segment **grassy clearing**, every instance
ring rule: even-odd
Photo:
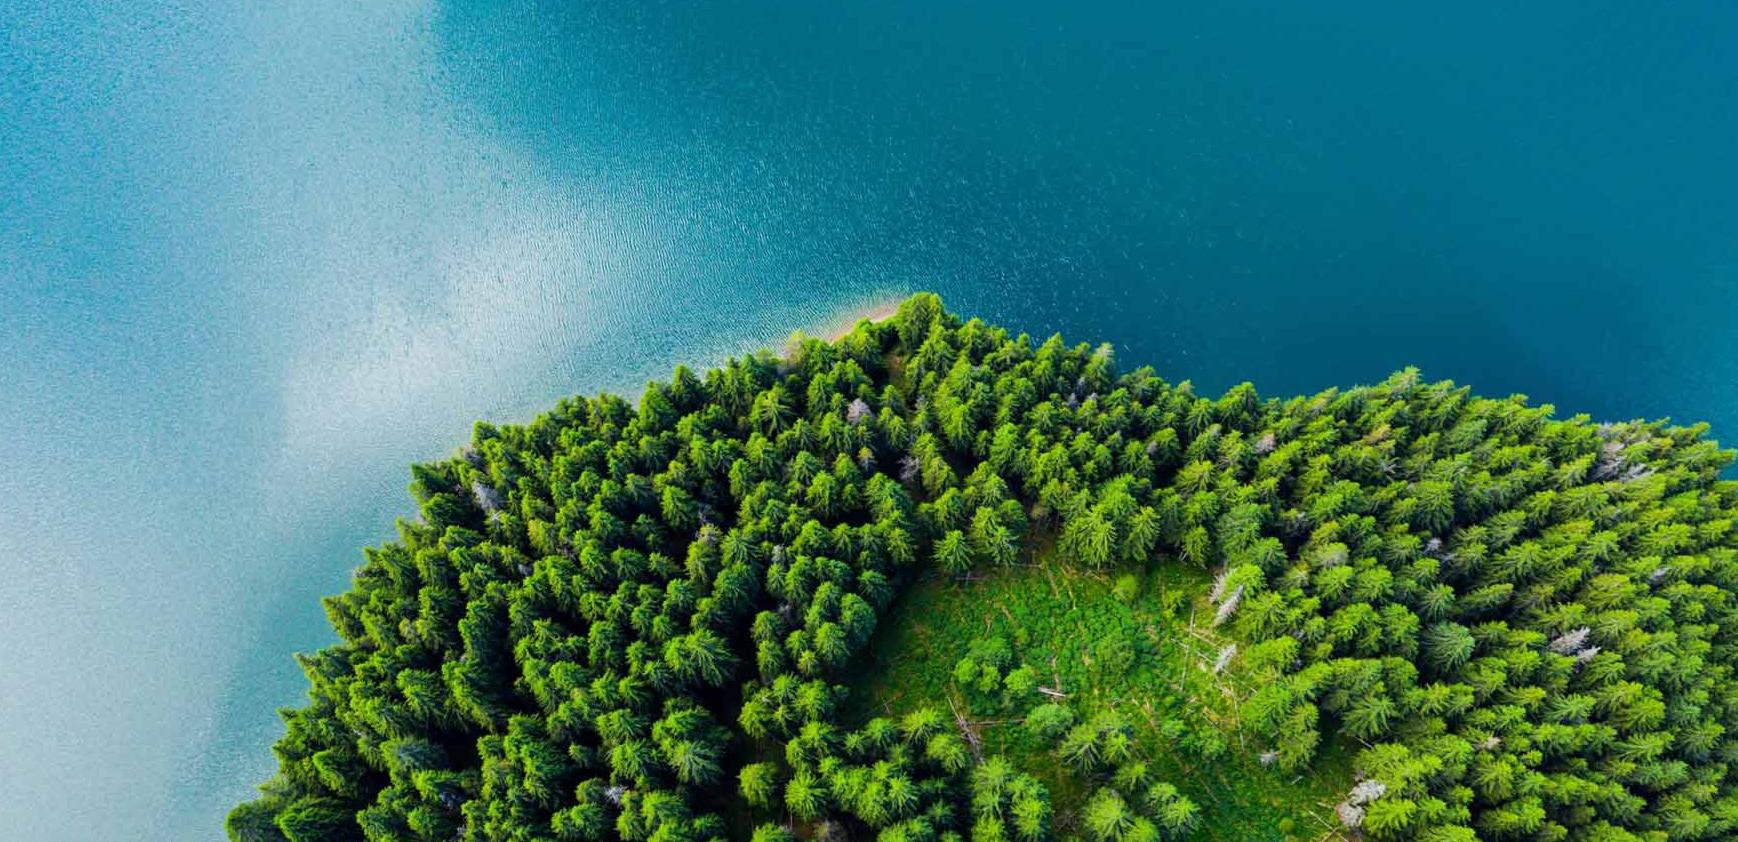
[[[1050,699],[1041,694],[1011,703],[955,681],[954,668],[976,641],[997,636],[1011,644],[1018,661],[1036,668],[1043,686],[1061,692],[1080,720],[1106,708],[1116,709],[1136,730],[1143,755],[1157,776],[1178,786],[1203,809],[1196,839],[1315,840],[1337,838],[1330,808],[1350,782],[1349,754],[1326,742],[1311,772],[1302,776],[1269,770],[1257,762],[1261,750],[1238,725],[1237,704],[1262,678],[1244,673],[1236,659],[1219,675],[1212,666],[1226,640],[1213,633],[1205,595],[1210,583],[1205,572],[1170,560],[1105,572],[1087,572],[1061,562],[1048,547],[1036,551],[1037,563],[976,573],[968,581],[934,574],[913,585],[880,624],[853,696],[859,719],[931,705],[964,715],[981,737],[985,754],[1000,752],[1048,785],[1056,808],[1057,828],[1066,837],[1091,787],[1054,756],[1050,745],[1020,728],[1025,709]],[[1138,589],[1131,595],[1125,579],[1119,599],[1117,580],[1131,575]]]

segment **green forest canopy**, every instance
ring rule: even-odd
[[[1380,840],[1682,840],[1738,838],[1738,601],[1738,485],[1720,476],[1733,459],[1695,428],[1636,422],[1602,424],[1400,372],[1379,385],[1267,400],[1245,383],[1214,399],[1140,369],[1119,374],[1109,348],[1032,340],[950,314],[927,293],[831,343],[798,336],[785,358],[762,353],[648,385],[636,407],[612,395],[567,400],[525,426],[480,425],[460,456],[411,470],[421,517],[367,555],[350,591],[325,602],[340,643],[300,660],[311,686],[308,706],[285,711],[278,774],[228,816],[230,838],[247,842],[331,840],[946,840],[1323,838],[1325,831]],[[891,621],[914,588],[925,589],[923,616]],[[1061,641],[1087,647],[1056,663]],[[1220,823],[1248,807],[1246,826]]]

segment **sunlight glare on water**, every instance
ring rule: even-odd
[[[1544,3],[1498,10],[1144,3],[868,4],[387,0],[365,4],[15,1],[0,5],[0,360],[0,727],[0,828],[20,839],[220,839],[222,814],[271,772],[276,708],[300,703],[305,685],[290,655],[332,642],[317,597],[343,590],[362,546],[391,537],[393,518],[409,514],[407,464],[458,448],[476,419],[525,420],[566,394],[634,390],[682,361],[699,368],[805,329],[822,335],[911,291],[935,288],[954,310],[1043,335],[1116,343],[1120,361],[1216,391],[1247,378],[1272,395],[1375,380],[1408,363],[1495,395],[1517,391],[1601,418],[1673,415],[1738,440],[1738,370],[1731,299],[1738,286],[1738,167],[1726,147],[1738,126],[1731,59],[1738,14],[1730,4]]]

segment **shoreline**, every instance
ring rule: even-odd
[[[837,342],[852,331],[859,322],[866,320],[872,322],[882,322],[896,315],[899,307],[908,295],[876,301],[863,307],[850,311],[838,318],[842,321],[829,320],[821,335],[829,342]]]

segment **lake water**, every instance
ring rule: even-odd
[[[10,0],[0,6],[0,647],[0,825],[8,839],[217,840],[222,813],[271,770],[276,707],[298,704],[305,685],[289,654],[331,641],[316,597],[343,589],[360,552],[408,512],[406,464],[452,452],[476,418],[522,420],[568,393],[632,389],[681,361],[702,365],[920,289],[937,289],[952,308],[1036,333],[1115,342],[1121,359],[1215,391],[1247,378],[1271,395],[1370,381],[1406,364],[1498,394],[1523,391],[1568,413],[1704,419],[1738,442],[1738,161],[1738,5],[1550,2],[1418,8],[1411,3],[881,2],[854,9],[804,2],[254,2]]]

